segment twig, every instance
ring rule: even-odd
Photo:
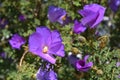
[[[27,49],[23,54],[20,60],[19,66],[21,66],[23,61],[24,57],[28,51]]]

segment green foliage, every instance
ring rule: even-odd
[[[58,79],[61,80],[119,80],[118,76],[120,73],[120,67],[117,67],[115,63],[120,62],[120,21],[120,11],[113,15],[113,13],[109,8],[107,2],[107,0],[3,0],[1,1],[0,2],[0,18],[4,18],[9,21],[8,22],[8,26],[7,24],[4,29],[0,28],[0,53],[5,52],[7,56],[6,55],[6,60],[1,57],[0,58],[0,80],[36,80],[36,75],[37,71],[42,63],[40,58],[36,56],[29,52],[25,55],[22,65],[23,66],[19,66],[19,63],[22,56],[26,48],[26,45],[28,48],[28,41],[29,35],[33,33],[34,32],[36,27],[41,25],[43,26],[47,26],[52,30],[53,30],[57,29],[60,33],[63,40],[63,44],[65,45],[65,51],[66,55],[65,57],[61,59],[62,58],[57,57],[57,61],[59,61],[53,66],[56,68],[54,68],[58,75]],[[104,26],[108,28],[110,32],[109,35],[105,34],[99,36],[99,37],[94,34],[94,30],[89,29],[85,32],[81,34],[77,34],[73,33],[72,29],[73,23],[67,24],[69,25],[62,26],[58,23],[52,23],[48,20],[47,15],[48,6],[53,5],[55,5],[65,9],[68,13],[68,14],[73,20],[76,19],[80,20],[82,16],[81,16],[76,12],[81,9],[82,9],[85,4],[89,4],[92,3],[97,3],[102,5],[106,7],[106,11],[105,16],[110,17],[108,16],[112,17],[110,22],[116,27],[114,28],[109,27],[111,26],[106,26],[104,22],[103,21],[99,27]],[[69,52],[71,52],[76,55],[78,54],[82,54],[82,56],[83,56],[89,53],[90,57],[88,61],[92,61],[94,64],[92,68],[87,72],[80,72],[76,70],[68,63],[67,57]],[[24,37],[27,41],[25,45],[19,50],[12,49],[8,41],[11,37],[13,33],[14,34],[17,33]],[[26,16],[26,20],[21,22],[18,18],[20,14],[24,14]]]
[[[8,74],[7,80],[17,80],[15,79],[20,80],[35,80],[36,70],[35,69],[35,65],[27,63],[24,62],[20,68],[19,66],[17,71],[10,71]]]

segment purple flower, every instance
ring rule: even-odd
[[[22,21],[26,20],[26,19],[25,15],[21,14],[20,16],[19,14],[19,20]]]
[[[76,67],[78,71],[82,71],[85,72],[89,70],[93,65],[93,63],[91,62],[87,63],[87,58],[88,60],[89,56],[88,54],[87,56],[85,56],[83,60],[78,60],[76,63]]]
[[[26,42],[24,38],[17,34],[14,34],[10,40],[9,41],[9,42],[12,47],[12,48],[16,49],[20,49],[20,48],[24,43],[25,45],[25,41]]]
[[[88,60],[89,55],[85,56],[84,59],[85,60],[78,60],[80,59],[75,56],[77,55],[72,55],[68,56],[68,59],[69,63],[79,71],[81,71],[85,72],[89,70],[93,65],[93,63],[91,62],[87,63],[87,58]]]
[[[80,10],[77,12],[83,16],[83,19],[82,17],[81,22],[83,25],[87,25],[91,28],[95,28],[103,19],[105,11],[105,8],[103,6],[96,4],[91,4],[89,5],[85,5],[83,9],[84,10]]]
[[[120,0],[109,0],[109,5],[112,11],[116,12],[118,9],[120,5]]]
[[[4,28],[8,23],[8,21],[7,20],[3,18],[2,20],[0,17],[0,28]]]
[[[30,35],[29,40],[29,51],[33,53],[34,54],[38,55],[39,56],[43,59],[53,64],[55,64],[56,60],[54,55],[55,55],[59,56],[64,57],[65,53],[64,55],[64,45],[62,44],[62,40],[60,34],[57,30],[51,31],[46,27],[44,27],[40,26],[42,27],[38,27],[36,28],[36,32],[34,32],[34,33]]]
[[[52,22],[58,22],[63,25],[66,24],[68,24],[70,20],[70,17],[68,17],[66,11],[64,9],[54,6],[49,6],[48,13],[48,19]]]
[[[120,62],[117,62],[116,65],[118,68],[120,66]]]
[[[86,29],[87,28],[83,25],[81,24],[83,23],[81,23],[76,20],[75,20],[73,28],[73,30],[76,34],[84,32]]]
[[[36,76],[37,80],[57,80],[57,74],[51,69],[49,70],[43,69],[40,67],[38,71]]]
[[[74,67],[76,68],[76,62],[80,59],[75,56],[77,55],[69,55],[68,58],[69,63]]]
[[[0,57],[4,59],[6,58],[6,54],[7,53],[3,52],[1,54],[0,52]]]

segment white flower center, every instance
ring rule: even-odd
[[[43,53],[47,53],[48,51],[48,47],[46,46],[44,46],[43,51]]]

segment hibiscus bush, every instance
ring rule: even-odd
[[[120,80],[120,21],[120,0],[1,0],[0,3],[0,80],[107,80]]]

